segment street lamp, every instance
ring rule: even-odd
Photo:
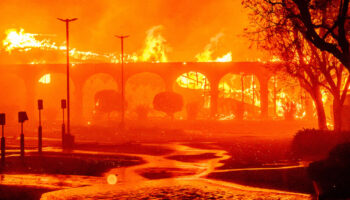
[[[77,18],[67,19],[56,18],[59,20],[66,23],[66,43],[67,61],[67,134],[70,135],[70,95],[69,78],[69,22],[73,22],[73,21],[77,20]]]
[[[123,42],[125,38],[129,37],[129,35],[116,35],[114,36],[121,39],[121,73],[121,86],[122,90],[121,99],[122,109],[121,124],[120,126],[121,130],[124,130],[125,124],[125,94],[124,77],[124,55]]]

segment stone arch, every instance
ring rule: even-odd
[[[219,93],[219,101],[218,105],[220,105],[218,111],[223,119],[242,118],[257,118],[260,114],[260,82],[257,76],[253,74],[233,73],[227,73],[223,76],[222,76],[218,85]]]
[[[81,92],[82,98],[81,96],[82,102],[82,111],[83,123],[88,124],[93,118],[95,103],[95,102],[94,98],[96,93],[103,90],[113,90],[120,91],[120,85],[113,76],[107,73],[97,73],[95,74],[90,76],[85,80],[83,85],[81,89],[83,91]]]
[[[128,104],[127,110],[127,114],[129,117],[134,119],[137,118],[137,111],[140,107],[146,107],[150,112],[148,113],[149,117],[154,117],[159,115],[159,112],[153,110],[153,100],[155,95],[166,90],[166,83],[163,77],[155,73],[149,72],[139,72],[141,73],[136,73],[128,77],[125,83],[125,97]]]
[[[286,103],[292,102],[296,104],[296,111],[295,116],[297,119],[301,119],[305,117],[311,119],[309,118],[313,118],[313,113],[314,113],[312,104],[312,100],[310,96],[300,85],[299,81],[293,77],[282,75],[282,77],[278,74],[274,74],[276,75],[270,77],[268,81],[268,85],[269,95],[268,97],[269,101],[269,113],[272,113],[268,116],[275,118],[284,118],[284,106],[286,106]]]
[[[184,107],[182,111],[178,113],[175,117],[182,119],[189,118],[190,114],[188,113],[192,108],[190,107],[198,107],[198,118],[208,118],[210,114],[211,100],[211,83],[209,79],[203,73],[196,71],[186,71],[178,76],[175,80],[173,84],[173,91],[182,95],[184,99]]]

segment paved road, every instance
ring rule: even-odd
[[[262,199],[267,199],[271,200],[276,199],[298,199],[302,200],[306,199],[310,199],[309,195],[285,192],[281,191],[244,186],[226,182],[206,179],[205,176],[212,172],[215,172],[215,168],[221,165],[220,161],[229,158],[224,150],[216,150],[198,149],[175,143],[170,144],[164,144],[167,148],[171,148],[175,151],[171,154],[160,156],[155,156],[139,154],[147,163],[140,165],[130,167],[113,169],[106,173],[104,177],[106,177],[110,174],[118,174],[118,183],[114,185],[109,185],[98,180],[89,186],[66,189],[47,193],[42,196],[42,200],[51,199]],[[188,159],[186,162],[173,160],[168,158],[169,156],[186,155],[197,155],[206,153],[215,154],[217,157],[192,162]],[[158,173],[157,178],[163,178],[160,176],[170,174],[175,177],[153,180],[146,179],[143,173]]]

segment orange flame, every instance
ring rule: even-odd
[[[162,31],[162,27],[160,24],[159,26],[155,26],[150,29],[146,31],[147,35],[145,42],[145,47],[142,54],[140,58],[140,60],[146,62],[146,61],[157,62],[167,62],[166,49],[167,51],[166,41],[162,35],[160,33],[161,29]]]
[[[217,46],[220,39],[221,38],[222,38],[224,34],[222,33],[220,33],[210,39],[210,43],[206,45],[203,52],[197,54],[195,57],[197,60],[197,62],[231,62],[232,60],[232,53],[230,52],[221,57],[219,57],[215,59],[212,58],[212,55],[214,51],[213,48]]]
[[[3,41],[3,45],[6,51],[10,53],[15,50],[22,52],[27,52],[33,49],[38,49],[52,51],[58,50],[65,54],[66,47],[65,43],[58,45],[54,42],[47,39],[39,40],[38,38],[39,34],[27,33],[24,32],[24,29],[20,29],[18,32],[16,29],[9,29],[5,31],[6,37]],[[80,51],[74,48],[69,50],[69,53],[72,58],[79,61],[94,60],[99,60],[105,62],[119,63],[121,59],[121,55],[109,54],[101,54],[93,52],[87,51]],[[136,62],[138,59],[136,54],[130,55],[126,53],[125,58],[126,62]],[[29,64],[42,64],[47,62],[44,60],[39,61],[35,60]]]
[[[32,49],[33,48],[40,48],[44,49],[45,48],[50,49],[52,48],[57,49],[57,47],[54,43],[50,43],[50,41],[46,40],[39,41],[34,38],[39,35],[36,34],[26,33],[25,34],[24,29],[20,29],[17,33],[17,29],[9,29],[5,31],[6,37],[3,41],[3,47],[4,45],[6,52],[7,50],[10,54],[14,49],[19,49],[22,51],[28,51]]]
[[[207,78],[203,74],[196,72],[190,71],[190,72],[183,74],[176,80],[177,84],[181,87],[193,89],[196,89],[209,90],[210,88],[209,82]]]

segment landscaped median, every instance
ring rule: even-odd
[[[23,159],[19,156],[13,156],[7,157],[5,166],[1,168],[1,186],[0,184],[1,199],[39,199],[41,194],[49,191],[81,186],[93,184],[99,182],[106,183],[105,177],[102,176],[112,168],[127,167],[145,163],[145,161],[141,158],[136,156],[99,154],[76,153],[46,152],[42,155],[34,153],[28,153]]]

